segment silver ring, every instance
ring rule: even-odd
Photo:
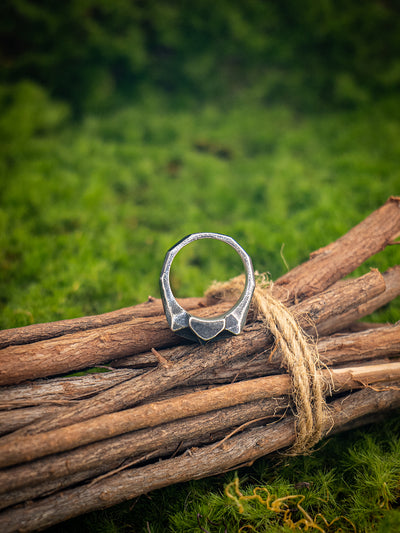
[[[161,296],[167,320],[172,331],[183,337],[203,343],[230,335],[238,335],[244,327],[255,286],[255,280],[252,262],[249,256],[235,240],[228,236],[216,233],[196,233],[187,236],[172,247],[166,254],[160,277]],[[244,290],[235,305],[228,311],[221,315],[210,318],[204,318],[193,316],[180,306],[173,294],[170,284],[170,271],[173,260],[181,249],[194,241],[207,238],[217,239],[231,246],[240,256],[244,265],[246,273],[246,281]]]

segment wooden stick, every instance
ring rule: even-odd
[[[129,458],[125,461],[117,460],[114,462],[109,462],[109,467],[108,472],[100,460],[91,470],[83,470],[73,474],[57,479],[51,480],[46,483],[28,487],[24,486],[21,489],[3,494],[0,500],[0,510],[5,509],[18,503],[53,494],[72,485],[76,485],[85,481],[89,483],[96,483],[105,478],[110,477],[123,470],[142,465],[155,457],[159,458],[170,457],[178,450],[190,450],[190,448],[212,443],[210,442],[216,442],[224,437],[223,432],[218,432],[211,436],[203,435],[192,441],[181,441],[176,445],[170,445],[152,452],[148,452],[141,456],[133,459]]]
[[[216,387],[212,389],[139,406],[135,408],[100,416],[78,423],[35,435],[26,436],[14,436],[11,447],[9,442],[2,444],[0,439],[0,468],[6,467],[75,448],[83,445],[113,437],[125,433],[155,426],[168,422],[248,402],[289,394],[291,389],[290,375],[282,374]],[[400,379],[400,362],[385,364],[347,367],[322,371],[326,381],[331,381],[333,389],[340,391],[355,389],[382,381]]]
[[[152,320],[145,318],[134,319],[123,323],[105,327],[67,335],[22,346],[10,346],[0,351],[0,385],[7,385],[21,382],[26,380],[74,371],[105,362],[111,358],[118,357],[122,354],[129,355],[150,349],[149,342],[156,332],[159,340],[159,346],[166,346],[175,344],[179,341],[170,330],[165,318],[158,317]]]
[[[367,360],[382,357],[393,354],[400,354],[400,322],[393,325],[388,325],[349,334],[338,334],[327,337],[321,338],[318,343],[318,352],[323,363],[330,365],[341,364],[356,361],[363,362]]]
[[[47,416],[57,416],[59,407],[55,406],[37,405],[32,407],[23,408],[4,411],[0,411],[0,435],[6,435],[26,426]]]
[[[263,324],[250,324],[243,334],[205,346],[181,346],[174,348],[173,366],[167,368],[161,366],[133,379],[120,384],[89,399],[80,401],[77,406],[65,407],[54,419],[50,416],[18,431],[20,435],[36,433],[68,425],[104,414],[123,409],[184,383],[190,378],[206,370],[223,364],[240,356],[253,355],[271,347],[272,338]],[[385,284],[382,276],[378,271],[374,270],[359,278],[345,282],[336,292],[333,288],[298,305],[296,309],[299,316],[300,325],[306,329],[314,331],[314,326],[310,326],[309,313],[313,321],[317,326],[333,314],[337,317],[337,327],[340,328],[340,313],[344,313],[385,290]],[[8,436],[3,436],[0,442],[7,442]]]
[[[90,397],[108,389],[115,385],[144,373],[144,369],[131,370],[127,369],[119,369],[104,373],[88,374],[84,376],[35,381],[16,386],[11,386],[0,389],[0,430],[0,436],[17,430],[39,419],[48,416],[57,417],[62,411],[60,406],[76,405],[78,399]]]
[[[274,287],[274,295],[286,303],[293,303],[321,292],[331,285],[351,272],[360,265],[369,257],[382,250],[397,237],[400,232],[400,197],[390,197],[385,204],[337,240],[322,248],[312,253],[308,261],[296,267],[275,282]]]
[[[74,371],[122,357],[181,342],[170,330],[165,318],[153,319],[142,318],[116,325],[69,335],[54,339],[42,341],[24,346],[11,346],[0,351],[0,385],[7,385],[21,382],[28,379],[33,379],[62,373],[73,370]],[[319,296],[314,296],[309,305],[310,319],[314,319],[314,314],[322,315],[319,323],[330,318],[334,329],[337,316],[344,313],[341,298],[352,292],[354,280],[350,280],[336,291],[328,291],[329,297],[333,304],[329,309]],[[370,299],[385,291],[386,287],[381,275],[376,270],[360,278],[361,285],[365,282],[367,291],[365,295],[360,294],[354,295],[359,305],[367,301],[367,294]],[[304,306],[294,308],[297,313],[305,313]],[[226,303],[214,308],[221,310],[226,310]],[[350,306],[347,300],[347,312],[356,306]],[[396,272],[400,278],[400,272]]]
[[[181,339],[170,330],[165,317],[151,317],[149,318],[136,318],[126,322],[104,327],[67,335],[26,345],[11,346],[0,350],[0,385],[7,385],[33,379],[74,371],[104,363],[118,357],[126,356],[149,350],[153,347],[159,348],[183,343]],[[216,314],[222,313],[232,305],[226,302],[214,307]],[[199,308],[198,316],[208,315],[210,308]]]
[[[158,348],[179,342],[178,338],[170,330],[164,317],[151,320],[144,318],[139,318],[115,325],[73,334],[66,335],[62,337],[38,342],[25,346],[11,346],[0,351],[0,385],[6,385],[23,381],[80,369],[106,362],[112,359],[146,351],[154,347]],[[216,313],[225,311],[230,304],[225,303],[214,307]],[[394,269],[391,279],[397,280],[400,276],[398,271]],[[209,310],[200,309],[198,315],[208,314]],[[353,321],[354,313],[346,317],[349,323]],[[325,327],[324,333],[333,326]],[[330,318],[335,323],[335,316]]]
[[[317,344],[321,362],[327,365],[342,364],[360,360],[364,361],[388,355],[400,353],[400,324],[393,325],[389,324],[375,328],[358,330],[354,333],[343,333],[320,338]],[[247,379],[281,372],[281,360],[279,352],[274,353],[274,358],[270,358],[270,348],[254,356],[238,358],[201,373],[186,381],[186,385],[195,386],[216,383],[228,383],[235,379]],[[113,361],[112,366],[116,368],[120,367],[124,368],[133,365],[134,369],[143,360],[146,365],[156,364],[156,357],[149,351],[148,353]],[[163,356],[170,360],[174,354],[174,349],[162,351]]]
[[[38,380],[15,386],[3,387],[0,391],[0,410],[13,409],[21,407],[36,405],[60,405],[74,401],[98,393],[124,381],[142,374],[144,369],[133,370],[129,369],[114,369],[111,371],[98,373],[88,374],[80,376]]]
[[[318,333],[322,335],[345,329],[355,321],[384,305],[400,294],[400,266],[396,266],[387,270],[383,275],[386,286],[385,291],[363,304],[357,305],[352,309],[340,315],[333,313],[331,318],[327,316],[317,327]],[[241,360],[226,362],[220,366],[188,379],[187,384],[198,385],[206,382],[213,383],[219,383],[229,381],[237,372],[241,372],[242,377],[254,377],[259,372],[256,368],[257,360],[247,369],[249,374],[243,374],[245,358]],[[136,368],[155,364],[155,356],[150,352],[133,356],[110,362],[113,367],[131,367]],[[174,359],[174,354],[180,351],[176,348],[160,351],[168,359]],[[310,310],[299,305],[298,314],[312,313],[313,300],[308,300]],[[276,372],[280,365],[279,359],[276,363],[268,362],[268,372]],[[385,345],[384,335],[370,341],[381,347]],[[349,281],[334,285],[331,290],[340,289],[339,294]],[[315,333],[300,317],[300,322],[303,328],[307,330],[309,334]],[[238,365],[237,369],[232,376],[230,368]],[[322,362],[330,363],[323,357],[324,347],[322,347]],[[395,329],[390,336],[394,343],[393,335],[398,335]],[[397,345],[393,345],[393,353],[398,352]],[[344,359],[340,354],[340,360],[352,360]],[[364,354],[367,358],[373,355]]]
[[[187,417],[193,416],[243,403],[259,400],[274,395],[286,394],[290,388],[290,379],[288,375],[282,375],[230,385],[223,386],[162,401],[143,405],[138,407],[100,416],[75,424],[27,437],[23,436],[15,436],[12,440],[12,446],[8,443],[2,445],[0,439],[0,468],[32,460],[52,453],[56,453],[132,431],[156,426],[160,424]]]
[[[152,428],[148,428],[84,446],[80,447],[75,450],[51,456],[26,464],[0,471],[0,493],[9,493],[18,489],[39,484],[45,484],[54,479],[67,477],[78,472],[95,469],[102,463],[102,473],[112,469],[115,461],[121,462],[128,458],[136,457],[155,450],[164,448],[172,445],[177,447],[181,441],[197,439],[205,435],[209,437],[214,433],[231,428],[261,417],[270,418],[281,416],[284,411],[289,408],[289,397],[277,397],[272,399],[264,399],[227,408],[186,419],[168,423]],[[194,441],[192,445],[197,445]]]
[[[390,324],[389,322],[383,323],[373,322],[359,321],[358,321],[353,323],[349,326],[342,330],[340,333],[353,333],[381,327]]]
[[[385,290],[375,297],[371,297],[368,301],[354,306],[342,314],[336,312],[332,312],[332,318],[326,317],[320,321],[319,325],[314,329],[301,318],[299,320],[303,328],[312,336],[317,333],[319,337],[337,331],[344,331],[356,321],[378,309],[400,295],[400,266],[396,266],[389,269],[382,274],[385,284]],[[154,366],[156,359],[154,355],[150,352],[145,352],[132,356],[124,357],[112,361],[108,364],[116,368],[120,367],[141,368],[148,366]],[[312,313],[313,302],[322,302],[318,295],[312,300],[306,300],[309,304],[309,308],[304,307],[302,303],[297,310],[297,314],[304,315],[308,313]],[[330,288],[328,294],[332,295],[337,290],[340,297],[348,284],[353,282],[352,281],[346,280],[347,281],[339,282]],[[161,350],[161,354],[167,358],[173,357],[173,355],[178,348],[173,347],[167,350]],[[297,307],[291,307],[294,311]]]
[[[233,437],[222,446],[209,445],[172,459],[124,471],[91,485],[73,488],[35,502],[28,502],[23,506],[12,508],[0,514],[0,528],[3,533],[28,532],[47,527],[84,513],[112,506],[156,489],[180,482],[212,476],[253,461],[274,451],[290,446],[295,440],[294,417],[288,417],[278,423],[245,431],[241,434]],[[347,399],[342,398],[331,403],[331,417],[327,426],[339,430],[341,426],[368,414],[395,408],[400,405],[400,390],[391,390],[380,393],[367,389],[350,395]]]
[[[144,318],[163,315],[163,308],[161,299],[149,297],[148,301],[137,305],[98,315],[37,324],[0,331],[0,348],[4,348],[12,345],[22,345],[58,337],[69,334],[87,330],[105,327],[130,321],[136,318]],[[185,298],[177,300],[186,310],[195,310],[207,305],[206,298]]]
[[[0,411],[0,434],[3,435],[13,432],[30,424],[34,421],[48,417],[56,418],[66,413],[61,409],[66,406],[71,406],[78,405],[79,401],[72,401],[61,402],[57,405],[37,405],[30,407],[13,409]],[[146,401],[148,403],[155,401],[162,400],[189,393],[212,388],[212,383],[207,385],[182,387],[175,388],[153,397],[149,397]]]
[[[102,463],[105,471],[114,468],[109,461],[122,460],[129,456],[138,455],[151,451],[156,447],[160,448],[178,440],[193,438],[199,433],[209,433],[232,425],[236,425],[263,415],[275,415],[289,405],[283,398],[278,410],[277,400],[264,400],[217,411],[182,421],[174,422],[151,429],[136,432],[135,436],[129,434],[98,442],[73,451],[48,457],[30,464],[19,466],[0,473],[0,494],[3,490],[8,492],[32,484],[43,483],[56,478],[71,475],[83,469],[98,468],[98,462]],[[351,360],[365,361],[368,357],[392,353],[390,343],[399,343],[400,323],[396,326],[385,326],[375,330],[349,335],[339,335],[320,340],[319,346],[324,347],[324,354],[321,358],[324,363],[334,363],[347,361],[346,354],[350,354]],[[36,492],[23,492],[19,495],[13,496],[13,504],[23,500],[21,494],[31,498],[36,497],[49,487],[45,487]],[[226,419],[227,414],[240,413],[241,419]],[[259,362],[257,370],[265,366],[265,360]],[[66,478],[61,488],[69,486]],[[222,422],[223,426],[215,426],[215,421]],[[5,498],[0,505],[6,506]],[[71,477],[71,484],[75,481],[75,477]],[[249,411],[251,406],[254,411]],[[226,369],[220,369],[222,373]],[[382,363],[377,361],[373,364]]]
[[[345,329],[353,324],[361,317],[367,316],[390,302],[400,294],[400,265],[389,268],[383,275],[386,286],[385,291],[363,303],[357,308],[351,309],[341,316],[342,325],[342,329]],[[334,316],[330,319],[328,318],[318,330],[320,335],[327,335],[332,329],[336,329],[337,323],[336,319]]]
[[[278,374],[282,374],[282,368],[278,360],[269,361],[267,354],[259,354],[255,357],[234,360],[225,367],[220,367],[190,379],[186,382],[186,386],[173,389],[157,396],[148,398],[146,402],[168,399],[172,397],[210,388],[214,386]],[[50,416],[55,418],[63,414],[59,406],[39,406],[15,409],[8,411],[0,411],[0,435],[5,435],[13,432],[43,418]],[[395,354],[390,353],[385,358],[368,355],[358,360],[355,352],[343,356],[343,360],[334,361],[333,365],[344,364],[360,364],[367,361],[371,364],[378,364],[400,361],[400,352]],[[327,357],[320,357],[321,361],[328,366],[332,366]]]

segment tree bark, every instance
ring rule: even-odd
[[[318,339],[318,350],[322,361],[327,364],[333,364],[347,362],[361,358],[371,359],[380,356],[399,353],[399,322],[394,324],[379,325],[372,324],[372,328],[368,329],[356,327],[355,332],[338,333]],[[139,355],[111,361],[109,365],[115,368],[130,368],[137,369],[153,367],[157,365],[157,358],[151,351]],[[249,362],[244,357],[211,369],[198,375],[199,381],[210,379],[214,376],[218,375],[220,379],[230,380],[232,376],[230,367],[236,366],[238,371]],[[178,351],[177,347],[159,351],[166,360],[174,360],[174,356]],[[275,361],[274,369],[280,368],[280,360],[277,353],[273,359],[269,361],[269,365]],[[265,358],[263,354],[267,357],[269,350],[265,350],[257,356],[263,359],[262,363],[265,367]],[[222,377],[224,371],[228,372],[226,378]],[[192,378],[191,383],[197,382],[197,378]]]
[[[142,467],[126,470],[96,483],[70,489],[35,502],[28,502],[23,506],[14,507],[0,514],[0,528],[3,533],[21,532],[26,533],[53,525],[83,513],[109,507],[153,490],[177,483],[214,475],[253,461],[277,450],[287,447],[294,443],[295,435],[294,418],[290,416],[275,424],[259,427],[245,431],[241,434],[233,437],[220,446],[210,445],[175,458],[169,459]],[[400,403],[400,390],[390,390],[381,393],[367,389],[350,395],[345,402],[343,398],[331,403],[331,415],[327,429],[340,430],[340,427],[372,412],[380,412],[398,407]]]
[[[0,350],[0,385],[8,385],[38,378],[61,374],[82,369],[104,363],[112,359],[149,350],[153,347],[161,348],[182,343],[182,339],[171,331],[165,317],[158,316],[147,318],[136,318],[126,322],[72,334],[24,345],[11,346]],[[231,305],[226,302],[212,308],[217,314],[224,313]],[[199,308],[198,316],[204,316],[210,312],[210,308]]]
[[[8,329],[0,331],[0,348],[4,348],[12,345],[22,345],[58,337],[69,334],[87,330],[105,327],[130,321],[136,318],[144,318],[164,315],[161,299],[149,297],[148,301],[137,305],[94,316],[81,317],[73,319],[69,319],[46,323],[35,324],[18,328]],[[205,298],[185,298],[177,300],[186,309],[191,311],[206,306],[207,302]]]
[[[281,374],[222,386],[140,406],[113,413],[106,414],[78,423],[30,436],[14,436],[11,447],[9,443],[0,443],[0,469],[71,449],[133,431],[156,426],[165,423],[248,402],[289,394],[291,390],[291,382],[289,374]],[[384,381],[400,379],[400,363],[394,362],[384,364],[336,368],[321,371],[328,386],[337,392],[355,389]]]
[[[321,292],[337,281],[353,271],[369,257],[382,250],[400,234],[400,197],[390,197],[385,204],[337,240],[311,254],[308,261],[296,267],[276,281],[274,285],[274,294],[285,303],[294,303]]]
[[[276,418],[289,408],[289,397],[277,397],[272,399],[264,399],[235,406],[193,417],[168,423],[152,428],[148,428],[80,447],[74,450],[51,456],[26,464],[0,471],[0,494],[7,493],[26,487],[42,484],[46,485],[51,480],[67,477],[78,472],[96,469],[101,464],[103,469],[101,473],[110,471],[114,467],[116,461],[121,463],[125,460],[173,445],[177,447],[181,442],[200,438],[205,435],[209,436],[217,432],[241,425],[255,419],[263,418]],[[192,445],[197,445],[194,441]]]
[[[395,324],[383,326],[350,334],[338,334],[327,337],[321,338],[318,343],[318,351],[321,361],[329,365],[342,364],[356,361],[363,362],[367,360],[394,354],[400,354],[400,322]]]
[[[29,406],[38,405],[59,405],[68,404],[76,400],[96,394],[126,380],[137,376],[144,372],[144,369],[121,369],[123,368],[105,372],[88,374],[81,376],[37,380],[33,382],[28,382],[21,385],[4,387],[0,391],[0,410],[12,409]]]
[[[171,332],[165,318],[156,317],[152,319],[140,318],[120,324],[80,333],[66,335],[62,337],[22,346],[11,346],[0,351],[0,385],[7,385],[27,380],[59,374],[107,362],[113,359],[147,351],[153,348],[160,348],[181,342],[179,338]],[[350,280],[335,291],[331,289],[326,292],[332,304],[330,308],[325,305],[325,301],[319,295],[309,299],[310,303],[305,309],[302,303],[294,308],[294,313],[309,313],[309,319],[320,324],[329,318],[332,323],[329,328],[333,330],[338,322],[337,318],[357,306],[349,304],[348,297],[353,291],[357,280]],[[358,306],[383,292],[386,288],[384,280],[379,272],[375,270],[358,279],[360,290],[366,293],[353,295]],[[215,307],[223,312],[227,308],[226,303]],[[400,279],[400,271],[396,272]]]
[[[31,407],[15,409],[8,411],[0,411],[0,435],[4,435],[9,434],[26,426],[47,416],[56,416],[58,412],[59,407],[55,406],[44,406],[39,405]]]
[[[389,268],[383,275],[386,286],[386,289],[378,295],[343,314],[341,317],[342,325],[341,329],[345,329],[353,324],[361,317],[367,316],[390,302],[400,294],[400,265]],[[318,329],[320,335],[328,334],[332,329],[332,328],[337,330],[337,322],[335,317],[331,317],[332,323],[330,323],[330,319],[326,320],[321,328]]]
[[[320,337],[329,333],[340,331],[345,331],[354,325],[356,321],[363,317],[368,315],[388,303],[396,297],[400,295],[400,266],[396,266],[389,269],[382,274],[385,284],[385,290],[380,292],[376,297],[372,296],[369,300],[362,303],[354,301],[354,305],[340,315],[340,307],[332,313],[332,317],[321,318],[320,323],[317,328],[313,328],[311,324],[306,322],[300,317],[299,321],[304,329],[312,336]],[[135,355],[116,359],[108,363],[114,367],[118,367],[141,368],[153,366],[157,360],[155,356],[152,352],[146,352]],[[326,292],[331,297],[336,291],[339,296],[346,294],[347,287],[350,282],[350,288],[354,280],[347,280],[333,285],[329,290],[329,292],[325,291],[321,298],[319,295],[308,301],[311,313],[314,300],[316,302],[317,306],[323,304],[323,296]],[[306,315],[309,311],[304,302],[297,308],[293,305],[290,310],[300,315]],[[172,347],[167,350],[161,350],[160,353],[167,358],[181,348]],[[360,330],[359,326],[356,330]]]

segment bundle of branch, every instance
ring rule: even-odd
[[[0,530],[5,532],[38,530],[86,512],[107,507],[169,484],[213,475],[251,462],[276,450],[289,449],[288,453],[308,453],[307,442],[300,443],[303,419],[308,433],[320,436],[357,426],[400,406],[400,324],[369,324],[358,321],[400,295],[400,265],[380,274],[376,269],[358,278],[343,279],[371,256],[393,243],[400,232],[400,198],[390,198],[384,205],[336,241],[313,253],[308,261],[289,272],[264,291],[294,319],[300,339],[293,339],[294,347],[305,339],[317,356],[311,370],[302,375],[295,357],[291,364],[285,354],[293,345],[253,308],[244,331],[239,336],[203,345],[190,344],[173,334],[168,327],[160,301],[152,298],[144,304],[101,315],[0,331],[0,479]],[[228,309],[233,303],[228,299],[192,298],[179,302],[197,316],[214,316]],[[106,372],[65,377],[65,374],[101,365]],[[295,400],[304,384],[306,402]],[[323,408],[323,417],[317,419],[317,404]],[[314,395],[318,381],[321,391]]]

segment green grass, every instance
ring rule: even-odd
[[[397,101],[376,102],[376,106],[321,114],[306,114],[282,105],[271,107],[242,98],[231,108],[209,104],[199,108],[179,108],[156,96],[104,116],[86,115],[79,124],[69,119],[66,107],[49,99],[41,89],[29,83],[0,90],[0,131],[3,141],[0,148],[0,327],[6,328],[108,311],[147,300],[148,295],[158,296],[158,277],[166,250],[183,236],[194,231],[212,231],[230,234],[248,251],[257,270],[269,272],[274,279],[303,260],[313,250],[339,237],[393,195],[400,194],[400,107]],[[311,457],[259,461],[253,469],[239,472],[241,486],[251,492],[252,485],[264,484],[279,495],[294,494],[297,481],[311,482],[309,491],[302,489],[310,512],[322,511],[329,521],[341,514],[352,520],[360,531],[399,531],[399,419],[393,416],[384,428],[357,431],[331,440]],[[222,491],[234,474],[165,489],[115,509],[78,519],[62,528],[83,531],[200,531],[196,513],[202,514],[201,525],[211,531],[224,531],[224,526],[211,526],[206,519],[229,524],[229,532],[246,523],[261,531],[284,531],[281,520],[252,501],[247,504],[243,516]],[[174,265],[174,285],[181,296],[200,295],[213,279],[226,280],[241,269],[233,252],[221,243],[200,242],[181,253]],[[358,275],[375,266],[382,270],[400,262],[400,249],[393,245],[370,260],[356,271]],[[372,316],[375,321],[397,321],[400,316],[399,300]]]

